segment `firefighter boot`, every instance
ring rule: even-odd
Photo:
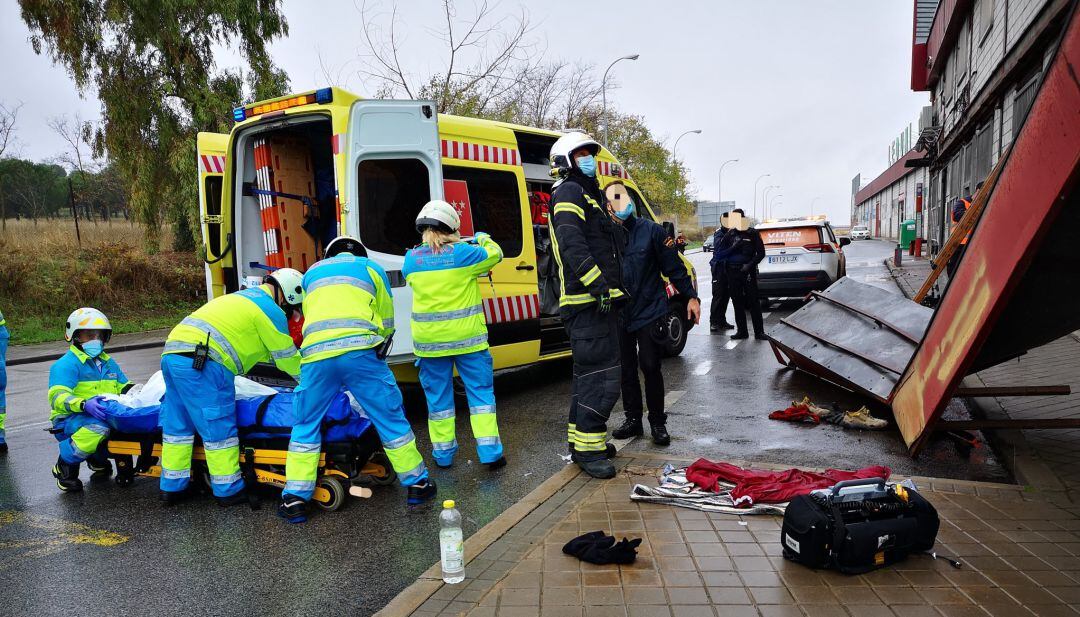
[[[612,463],[606,457],[594,460],[576,460],[577,465],[586,473],[592,477],[599,479],[609,479],[615,477],[616,471]]]
[[[57,463],[52,470],[52,473],[60,490],[66,492],[77,492],[83,490],[83,484],[79,477],[79,464],[72,464],[66,463],[63,459],[58,457]]]
[[[612,438],[617,439],[627,439],[635,437],[639,437],[643,435],[643,427],[641,419],[634,419],[627,417],[619,427],[612,431]]]
[[[610,459],[614,459],[617,455],[617,450],[614,444],[609,442],[605,444],[605,458]],[[575,458],[576,454],[576,450],[574,449],[573,444],[569,444],[568,450],[572,460],[576,460]]]
[[[651,425],[651,432],[652,440],[655,445],[666,446],[670,444],[671,438],[664,424],[657,424],[655,425]]]

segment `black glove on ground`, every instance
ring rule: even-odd
[[[616,542],[615,538],[607,535],[602,531],[594,531],[570,540],[563,548],[563,552],[587,562],[600,565],[611,564],[630,564],[636,559],[636,549],[642,542],[641,538],[630,540],[624,537],[622,541]]]

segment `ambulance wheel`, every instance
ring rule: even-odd
[[[385,452],[379,451],[373,454],[369,460],[369,462],[379,465],[386,471],[385,475],[381,476],[371,476],[373,483],[379,486],[388,486],[393,484],[397,481],[397,476]]]
[[[679,355],[686,345],[688,335],[689,325],[684,316],[677,311],[685,312],[685,308],[676,303],[676,308],[670,312],[663,318],[666,326],[666,334],[663,345],[663,349],[665,357],[674,357]]]
[[[321,509],[325,511],[332,512],[341,508],[345,501],[348,495],[347,491],[339,479],[331,476],[321,476],[317,482],[317,487],[324,489],[330,494],[330,498],[328,502],[315,501],[316,505]]]

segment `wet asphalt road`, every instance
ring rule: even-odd
[[[9,367],[7,427],[11,452],[0,464],[0,615],[63,615],[104,612],[121,616],[169,611],[190,614],[372,614],[438,559],[437,509],[432,505],[409,510],[400,487],[376,487],[373,499],[355,500],[338,512],[313,516],[307,525],[288,526],[274,515],[275,495],[267,494],[260,512],[242,508],[222,509],[206,499],[168,509],[158,506],[156,480],[140,478],[133,487],[88,483],[82,495],[59,494],[48,471],[56,457],[55,439],[41,430],[46,424],[47,363]],[[732,340],[695,327],[683,355],[665,362],[672,445],[661,450],[640,439],[628,446],[628,451],[662,451],[674,457],[741,459],[817,467],[855,467],[882,463],[901,473],[988,480],[1007,480],[1007,472],[984,451],[962,456],[948,440],[935,441],[917,462],[909,458],[895,429],[879,433],[850,432],[834,426],[805,427],[767,420],[768,413],[807,393],[816,401],[837,401],[847,409],[862,404],[855,396],[801,373],[780,369],[766,342]],[[465,519],[465,535],[470,535],[565,465],[565,410],[569,393],[570,363],[558,362],[500,374],[496,379],[500,427],[511,464],[494,474],[476,463],[467,420],[458,427],[461,450],[454,470],[432,470],[441,498],[456,499]],[[881,260],[893,250],[888,243],[859,242],[847,249],[849,275],[896,291]],[[115,356],[132,380],[146,380],[158,367],[158,350],[122,352]],[[409,414],[419,440],[426,441],[423,405],[416,392],[406,391]],[[708,306],[707,254],[691,255],[701,276],[703,305]],[[787,301],[771,306],[765,327],[799,307]]]

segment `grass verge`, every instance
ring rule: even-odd
[[[194,254],[165,252],[149,255],[141,249],[141,235],[124,225],[116,225],[115,233],[89,239],[84,233],[82,248],[74,244],[74,233],[66,235],[42,223],[43,231],[33,240],[33,228],[13,230],[9,221],[8,231],[0,237],[0,308],[7,320],[13,345],[63,340],[65,318],[75,309],[84,306],[96,307],[108,315],[116,333],[136,332],[172,326],[205,301],[205,284],[202,263]]]

